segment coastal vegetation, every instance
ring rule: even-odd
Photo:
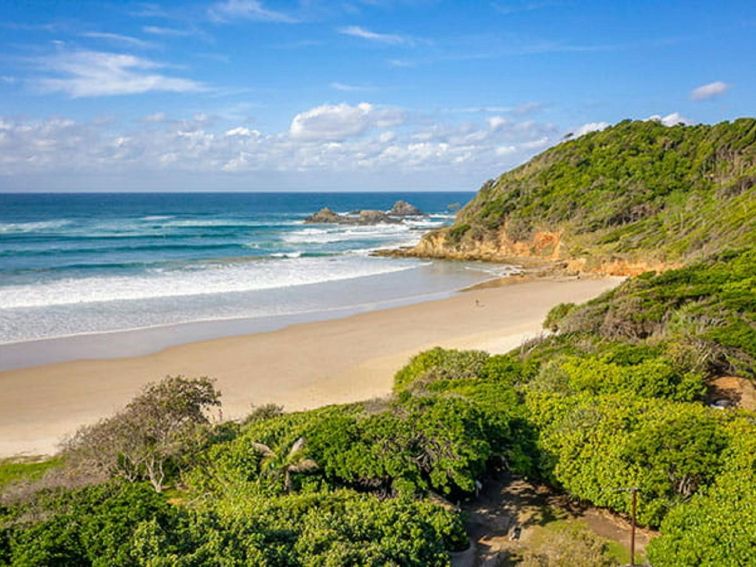
[[[714,376],[753,373],[756,260],[751,249],[721,253],[687,268],[630,280],[585,305],[555,308],[547,323],[559,331],[505,355],[436,349],[416,355],[396,376],[394,397],[289,414],[272,405],[256,409],[242,424],[208,419],[220,396],[209,379],[170,378],[149,387],[118,415],[83,429],[67,443],[58,463],[39,478],[6,489],[3,501],[0,560],[12,565],[90,564],[95,565],[339,565],[350,564],[445,565],[450,553],[468,546],[461,515],[453,503],[474,496],[479,484],[494,467],[545,483],[578,499],[626,515],[630,512],[626,487],[640,488],[638,521],[662,531],[647,549],[653,565],[746,565],[751,557],[754,529],[756,438],[756,413],[741,409],[718,410],[703,404],[707,384]],[[585,553],[596,553],[598,543],[585,536]]]
[[[753,188],[756,183],[756,119],[744,118],[714,125],[676,126],[668,127],[657,121],[623,121],[606,129],[563,142],[482,186],[477,196],[461,210],[452,226],[427,234],[419,245],[405,253],[412,255],[489,260],[506,259],[516,256],[533,256],[562,262],[569,271],[597,271],[633,275],[650,268],[677,266],[731,246],[753,245],[756,232],[756,204]]]
[[[720,408],[713,382],[724,377],[756,379],[756,249],[753,245],[753,162],[756,121],[748,119],[714,126],[666,127],[654,122],[630,122],[562,144],[487,186],[440,238],[459,252],[501,234],[522,243],[540,230],[562,230],[558,243],[569,257],[599,263],[621,258],[678,264],[678,268],[641,274],[583,305],[558,304],[543,322],[548,333],[504,355],[436,348],[416,355],[395,376],[393,394],[387,398],[288,413],[275,406],[255,407],[243,421],[226,423],[214,416],[222,398],[211,379],[170,377],[149,386],[117,415],[76,432],[53,462],[24,471],[0,467],[0,478],[7,478],[0,501],[0,564],[165,566],[236,565],[444,565],[470,545],[459,503],[475,499],[486,480],[502,474],[541,484],[576,501],[626,517],[632,512],[628,489],[638,489],[637,522],[660,531],[645,551],[653,566],[744,566],[752,563],[756,529],[756,413],[730,400]],[[610,565],[618,563],[603,541],[568,522],[542,534],[542,540],[521,558],[526,565]]]

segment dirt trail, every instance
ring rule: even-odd
[[[461,505],[467,519],[466,524],[472,546],[466,551],[453,554],[452,561],[454,567],[492,567],[516,565],[537,527],[542,527],[559,520],[578,519],[597,535],[620,544],[629,550],[631,528],[629,522],[605,510],[577,505],[566,496],[557,494],[545,487],[532,484],[521,479],[504,476],[490,479],[485,482],[478,499]],[[654,533],[649,530],[637,529],[636,534],[636,550],[641,554]]]

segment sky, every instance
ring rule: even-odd
[[[194,0],[171,2],[1,0],[0,5],[0,191],[216,191],[471,190],[560,141],[568,134],[579,135],[627,119],[657,119],[666,123],[713,123],[756,114],[756,1],[411,0]]]

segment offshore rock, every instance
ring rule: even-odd
[[[388,214],[392,216],[402,217],[407,216],[420,216],[424,214],[420,209],[404,200],[397,200],[394,204]]]
[[[334,224],[357,225],[369,225],[385,223],[400,223],[401,220],[382,211],[376,210],[363,210],[353,213],[342,215],[338,214],[326,207],[308,217],[303,221],[307,224]]]

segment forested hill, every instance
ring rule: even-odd
[[[753,193],[756,182],[756,119],[744,118],[711,126],[705,125],[668,127],[656,121],[623,121],[612,127],[558,144],[521,166],[485,183],[474,200],[461,210],[452,226],[429,234],[409,254],[424,256],[492,260],[503,260],[515,256],[535,256],[564,261],[567,269],[627,274],[679,265],[729,247],[754,244],[756,229],[756,200]]]

